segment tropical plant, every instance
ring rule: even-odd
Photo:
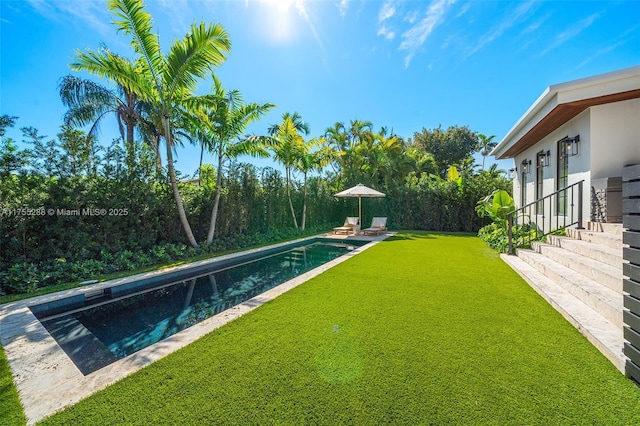
[[[282,115],[282,123],[270,126],[268,130],[274,141],[270,148],[274,155],[275,160],[281,163],[285,168],[286,189],[291,213],[295,230],[299,227],[292,201],[291,192],[292,172],[303,155],[305,142],[301,133],[308,134],[310,130],[308,125],[297,112],[292,114],[287,112]]]
[[[174,136],[172,125],[194,105],[193,93],[196,88],[198,80],[204,78],[206,74],[225,60],[231,46],[227,33],[220,25],[192,24],[188,34],[182,39],[175,40],[166,55],[161,52],[159,35],[153,32],[153,22],[150,14],[145,11],[143,0],[110,0],[108,6],[117,19],[114,23],[122,33],[131,37],[131,44],[138,58],[134,63],[105,49],[98,51],[87,50],[76,54],[76,62],[70,66],[75,70],[83,70],[112,81],[152,105],[161,122],[166,151],[169,177],[180,221],[190,244],[194,247],[198,246],[187,218],[183,202],[180,195],[173,158]]]
[[[505,226],[508,219],[508,214],[515,210],[515,204],[513,198],[504,190],[497,190],[477,202],[476,211],[480,217],[489,217],[495,222],[502,226]]]
[[[482,169],[483,171],[485,168],[485,159],[497,145],[497,142],[493,141],[496,135],[487,136],[483,134],[478,134],[478,143],[475,151],[479,152],[483,156]]]
[[[117,92],[112,91],[95,82],[68,74],[59,81],[59,92],[63,105],[69,109],[65,114],[63,120],[66,126],[80,126],[91,125],[88,135],[93,137],[97,136],[101,121],[108,114],[115,114],[121,136],[126,146],[129,159],[133,157],[134,131],[135,127],[140,120],[138,97],[120,85]]]
[[[302,145],[299,159],[295,168],[303,174],[303,202],[301,228],[304,231],[306,226],[307,208],[308,176],[309,172],[322,170],[325,166],[329,164],[332,158],[333,151],[326,146],[323,138],[314,138]]]
[[[240,92],[236,90],[227,92],[223,87],[219,79],[214,74],[213,97],[213,104],[203,107],[194,114],[196,120],[192,124],[192,130],[202,147],[217,156],[217,169],[215,189],[215,196],[206,243],[207,247],[211,244],[214,236],[220,200],[222,192],[224,164],[225,160],[232,160],[241,155],[268,156],[265,146],[270,143],[271,139],[265,136],[245,136],[245,132],[249,124],[257,120],[274,107],[275,105],[268,103],[260,104],[256,103],[244,104]]]

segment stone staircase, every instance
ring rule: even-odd
[[[502,255],[503,260],[522,276],[530,285],[571,323],[624,374],[625,357],[623,353],[623,302],[622,285],[623,281],[622,224],[610,224],[588,223],[587,229],[581,230],[571,228],[567,230],[567,236],[547,236],[547,243],[534,242],[531,249],[517,249],[517,256]]]

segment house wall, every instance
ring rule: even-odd
[[[591,216],[591,201],[592,185],[595,192],[604,193],[609,178],[621,176],[623,167],[629,164],[640,164],[640,98],[591,107],[554,131],[535,145],[513,159],[518,170],[514,180],[513,192],[517,208],[521,206],[521,169],[523,160],[532,160],[531,172],[526,176],[527,196],[525,204],[535,202],[536,180],[536,154],[541,151],[551,151],[549,166],[543,168],[543,196],[556,191],[557,164],[559,159],[557,142],[565,137],[581,136],[578,146],[578,155],[569,158],[569,185],[584,179],[583,198],[583,219],[588,221]]]
[[[585,180],[583,196],[583,217],[586,221],[590,216],[590,165],[592,156],[590,147],[592,138],[591,133],[591,114],[589,109],[561,126],[532,147],[520,154],[514,159],[518,174],[514,180],[513,193],[516,206],[521,207],[520,193],[521,187],[521,169],[523,160],[532,160],[531,172],[526,176],[527,194],[526,204],[535,201],[536,181],[536,166],[537,152],[550,150],[549,166],[542,167],[543,179],[542,196],[547,195],[556,191],[557,166],[559,158],[557,142],[566,137],[574,137],[580,134],[580,141],[578,145],[578,155],[568,158],[569,176],[568,181],[569,185]],[[551,226],[555,228],[556,224],[552,222]]]
[[[606,178],[622,176],[622,170],[625,165],[640,163],[640,99],[630,100],[591,107],[591,131],[592,139],[597,142],[591,145],[591,175],[594,181],[603,182]]]

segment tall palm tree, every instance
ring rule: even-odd
[[[350,125],[348,132],[351,140],[350,141],[351,148],[355,148],[356,145],[370,141],[373,137],[373,132],[372,130],[373,126],[372,122],[368,121],[356,120],[351,120]]]
[[[298,223],[292,201],[291,194],[291,185],[292,171],[298,162],[304,151],[304,140],[302,136],[299,132],[302,131],[308,134],[309,126],[297,113],[292,114],[284,113],[282,123],[270,126],[269,131],[275,143],[270,148],[274,155],[275,160],[283,164],[285,168],[286,186],[287,195],[295,229],[298,229]]]
[[[347,147],[347,137],[345,125],[341,122],[336,122],[333,126],[326,129],[324,136],[325,146],[330,147],[333,151],[333,159],[334,171],[342,173],[345,168],[345,162],[343,157],[346,153]]]
[[[126,148],[129,159],[133,159],[134,145],[134,129],[140,118],[137,109],[138,100],[136,95],[120,86],[117,92],[112,91],[97,83],[87,79],[82,79],[72,75],[62,77],[59,83],[59,92],[63,105],[69,109],[63,117],[64,125],[69,126],[83,126],[91,124],[88,135],[93,137],[97,135],[102,119],[107,115],[113,113],[115,114],[121,136]]]
[[[99,52],[88,50],[76,53],[76,62],[70,66],[75,70],[84,70],[96,75],[110,80],[121,86],[126,90],[137,95],[140,99],[153,105],[160,119],[165,143],[169,176],[180,220],[189,243],[194,247],[199,247],[188,221],[178,186],[173,157],[174,135],[172,125],[179,117],[187,114],[194,101],[193,93],[197,86],[197,82],[225,60],[231,46],[227,33],[220,25],[192,24],[188,34],[172,43],[166,55],[161,52],[159,35],[153,32],[153,24],[151,16],[144,9],[143,0],[109,0],[108,7],[116,17],[115,24],[120,32],[131,37],[131,44],[138,58],[132,62],[105,50]]]
[[[203,148],[217,156],[216,191],[206,243],[208,246],[213,242],[223,182],[224,161],[233,159],[241,155],[250,155],[268,157],[266,146],[272,140],[265,136],[244,136],[247,127],[251,123],[259,119],[276,105],[268,103],[262,104],[253,103],[244,104],[240,92],[236,90],[227,92],[222,86],[220,81],[214,74],[213,94],[211,98],[213,103],[200,109],[193,117],[197,119],[193,124],[192,129]]]
[[[483,156],[482,170],[486,169],[485,168],[485,159],[497,145],[497,142],[493,141],[496,135],[488,136],[482,134],[478,134],[479,141],[476,150],[478,152]]]
[[[332,150],[326,146],[323,138],[313,138],[301,146],[301,151],[295,168],[303,174],[303,202],[301,228],[304,232],[306,225],[307,199],[307,185],[309,172],[316,170],[320,170],[330,163],[332,156]]]
[[[274,145],[272,148],[276,161],[281,162],[285,167],[286,185],[286,189],[291,212],[295,228],[298,229],[298,225],[291,197],[291,177],[292,171],[303,149],[304,140],[300,132],[307,136],[310,132],[310,127],[308,123],[304,121],[301,115],[297,112],[291,113],[285,112],[282,117],[282,123],[272,125],[268,128],[268,132],[274,139]]]

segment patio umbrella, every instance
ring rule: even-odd
[[[359,203],[359,218],[360,226],[362,226],[362,220],[361,197],[385,197],[385,194],[361,184],[357,184],[357,185],[351,188],[339,192],[334,195],[336,197],[358,197]]]

